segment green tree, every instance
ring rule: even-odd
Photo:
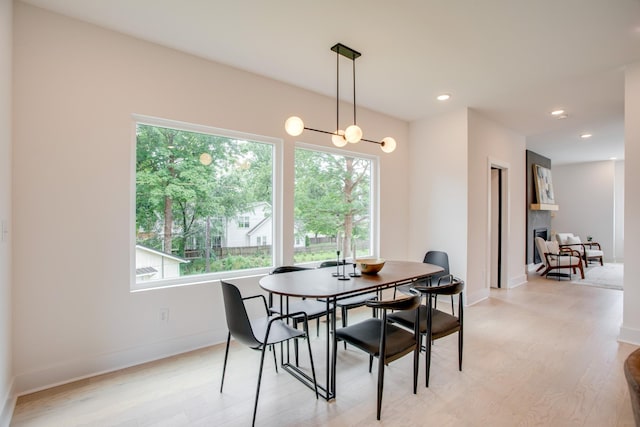
[[[331,236],[335,235],[338,230],[342,231],[345,237],[342,251],[346,254],[350,252],[352,238],[359,235],[368,237],[368,231],[370,200],[370,160],[303,149],[296,149],[296,183],[295,206],[296,228],[298,233]]]
[[[184,257],[186,248],[194,246],[199,249],[205,248],[207,262],[205,270],[209,271],[210,235],[222,235],[224,219],[234,217],[255,201],[271,201],[272,146],[265,144],[238,140],[212,135],[140,124],[137,128],[136,191],[136,225],[138,233],[138,240],[167,253],[176,252]],[[148,239],[154,235],[159,237]]]

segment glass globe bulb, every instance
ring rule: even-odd
[[[361,139],[363,135],[362,131],[360,127],[354,124],[346,128],[345,133],[345,138],[348,142],[353,143],[358,143]]]
[[[335,134],[332,135],[332,141],[335,146],[339,147],[343,147],[347,144],[347,140],[344,137],[345,132],[342,130],[337,130]]]
[[[288,134],[292,136],[298,136],[303,132],[304,128],[304,122],[299,117],[295,116],[291,116],[286,120],[285,125],[285,129]]]
[[[381,148],[383,152],[388,153],[392,153],[396,148],[396,142],[394,138],[390,137],[384,137],[382,141]]]
[[[212,162],[212,157],[210,154],[205,152],[206,153],[202,153],[199,157],[199,160],[201,164],[207,166],[211,164]]]

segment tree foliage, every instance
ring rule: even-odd
[[[239,140],[213,135],[140,124],[137,128],[136,161],[136,226],[139,241],[143,240],[149,246],[167,253],[175,252],[183,256],[191,241],[203,238],[203,227],[210,226],[214,235],[221,235],[224,221],[247,209],[251,204],[260,201],[271,203],[272,147],[268,144]],[[202,153],[210,156],[211,164],[200,161]],[[197,245],[204,246],[204,241]]]
[[[370,161],[365,159],[297,148],[295,182],[296,187],[295,202],[296,232],[303,235],[309,234],[329,236],[334,236],[339,231],[345,234],[345,242],[342,251],[347,254],[351,239],[358,236],[368,238],[370,201]]]

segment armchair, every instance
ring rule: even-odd
[[[560,248],[558,242],[548,242],[539,236],[535,238],[537,249],[544,264],[537,270],[539,271],[545,268],[541,275],[547,275],[551,270],[556,269],[570,268],[575,275],[576,269],[580,270],[581,279],[585,278],[582,258],[577,251],[569,248]]]
[[[569,248],[578,251],[586,267],[590,261],[599,261],[601,266],[603,263],[603,252],[599,243],[595,242],[582,242],[579,236],[576,236],[572,233],[556,233],[556,239],[561,249],[562,248]]]

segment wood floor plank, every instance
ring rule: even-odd
[[[311,391],[281,369],[277,375],[269,354],[266,361],[257,418],[259,426],[367,426],[371,425],[506,426],[633,426],[634,422],[622,366],[625,358],[637,347],[618,342],[617,337],[622,319],[622,291],[541,279],[532,273],[527,284],[511,290],[491,289],[490,299],[465,309],[465,339],[463,372],[457,370],[457,340],[455,335],[436,341],[434,345],[429,389],[424,386],[424,359],[421,355],[418,392],[413,396],[411,355],[394,362],[386,368],[382,421],[375,420],[376,372],[368,373],[368,356],[354,348],[338,350],[337,399],[330,402],[315,399]],[[10,424],[15,427],[32,426],[227,426],[250,425],[260,354],[235,344],[231,348],[224,393],[219,393],[224,348],[222,344],[151,363],[103,375],[20,397]],[[312,337],[312,345],[319,377],[324,381],[324,334]],[[350,312],[350,323],[369,316],[369,309]],[[304,346],[301,350],[302,366],[309,366]]]

